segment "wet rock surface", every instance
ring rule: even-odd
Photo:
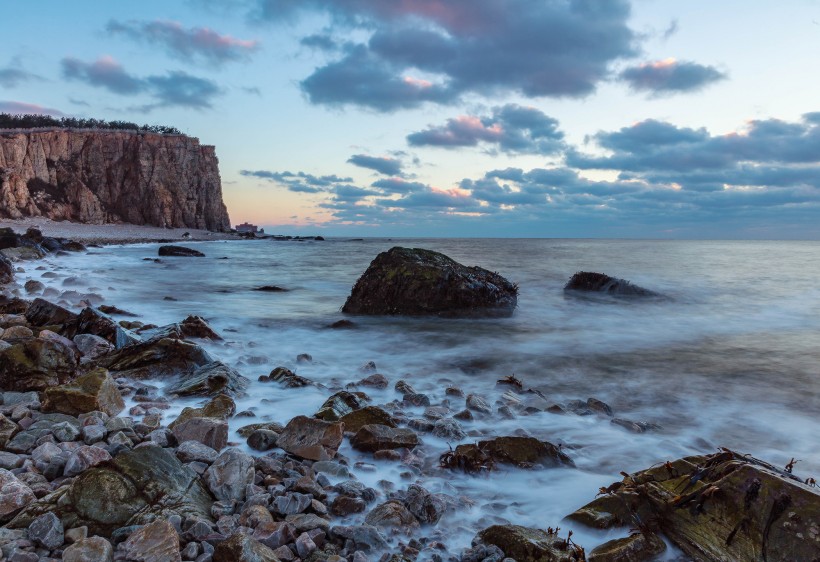
[[[390,314],[410,315],[475,316],[510,316],[517,305],[518,287],[500,275],[478,267],[466,267],[440,253],[422,249],[395,247],[378,255],[359,279],[342,309],[344,313],[380,315]]]
[[[578,272],[572,276],[564,288],[565,291],[587,293],[601,293],[615,296],[636,297],[655,297],[660,296],[658,293],[633,284],[626,280],[611,277],[605,274],[592,272]]]

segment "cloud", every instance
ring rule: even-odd
[[[62,59],[63,74],[66,79],[85,83],[92,86],[105,89],[119,95],[131,96],[146,94],[154,98],[155,102],[138,107],[142,110],[147,111],[160,107],[182,107],[201,110],[211,108],[213,99],[221,94],[221,90],[214,81],[194,76],[182,71],[170,71],[163,75],[153,75],[142,78],[128,73],[121,64],[109,56],[104,56],[92,63],[87,63],[75,58],[69,57]]]
[[[512,153],[555,154],[564,148],[563,133],[558,130],[558,121],[548,116],[536,108],[509,104],[493,109],[492,115],[483,117],[463,116],[447,120],[446,124],[438,126],[431,126],[424,130],[407,135],[407,142],[412,146],[434,146],[450,148],[476,146],[480,143],[493,145],[503,152]]]
[[[619,78],[628,84],[633,91],[647,92],[653,95],[666,95],[678,93],[698,91],[709,85],[727,78],[726,74],[712,66],[708,66],[689,61],[679,61],[670,58],[664,60],[644,63],[626,68],[619,74]]]
[[[316,176],[312,174],[301,172],[292,173],[288,171],[280,172],[276,172],[265,170],[241,170],[240,175],[247,177],[252,177],[269,181],[278,185],[284,186],[291,191],[301,193],[321,193],[330,191],[334,187],[352,182],[352,178],[338,176],[334,175]]]
[[[387,3],[382,0],[301,0],[258,0],[253,16],[257,21],[290,22],[302,14],[320,12],[330,16],[331,28],[337,35],[349,38],[351,29],[367,37],[354,46],[343,49],[339,57],[319,67],[300,84],[311,103],[335,106],[354,105],[384,112],[416,107],[426,103],[449,104],[468,94],[516,93],[528,97],[581,97],[591,94],[599,83],[607,78],[610,66],[618,60],[635,56],[638,51],[638,37],[629,26],[630,6],[628,0],[617,0],[601,3],[578,0],[543,2],[528,0],[470,0],[411,0]],[[309,43],[320,44],[312,34],[305,37]]]
[[[335,51],[340,48],[339,44],[337,42],[331,35],[323,33],[318,33],[304,37],[300,40],[300,44],[306,47],[328,52]]]
[[[360,167],[373,170],[381,174],[393,176],[400,176],[402,173],[402,163],[399,159],[387,157],[376,157],[362,154],[358,154],[350,157],[347,162]]]
[[[13,60],[9,66],[0,69],[0,86],[7,88],[13,88],[21,84],[27,82],[44,80],[39,76],[23,69]]]
[[[50,115],[56,117],[61,117],[66,115],[61,111],[56,109],[44,107],[39,105],[15,101],[0,101],[0,113],[19,114],[37,114]]]
[[[120,34],[136,41],[159,45],[171,56],[186,61],[196,61],[219,65],[229,62],[248,60],[259,48],[259,42],[255,40],[244,40],[221,34],[209,28],[196,27],[187,29],[177,22],[160,20],[150,21],[134,21],[122,22],[111,19],[106,28],[111,35]]]
[[[668,26],[661,35],[662,40],[667,40],[676,34],[679,30],[679,22],[677,18],[673,18],[670,22]]]

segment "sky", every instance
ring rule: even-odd
[[[272,233],[347,236],[545,237],[819,239],[820,225],[820,1],[816,0],[630,0],[198,0],[122,2],[45,0],[2,1],[0,22],[0,112],[78,116],[173,126],[217,148],[225,201],[233,223],[252,222]]]

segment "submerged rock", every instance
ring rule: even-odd
[[[365,452],[374,452],[382,450],[404,448],[412,449],[420,443],[418,436],[412,430],[405,428],[392,428],[385,425],[377,424],[371,424],[361,427],[357,433],[352,437],[350,441],[353,448]]]
[[[218,341],[224,339],[217,334],[203,318],[199,316],[191,315],[179,323],[181,334],[186,338],[195,338],[208,339]]]
[[[578,272],[572,276],[564,288],[565,291],[593,292],[619,296],[660,296],[656,292],[637,286],[626,280],[611,277],[605,274],[592,272]]]
[[[174,338],[158,338],[135,344],[118,350],[99,359],[96,364],[107,368],[118,375],[138,379],[152,379],[191,375],[201,366],[214,362],[211,356],[197,344]]]
[[[327,421],[338,421],[344,416],[362,408],[370,400],[365,393],[357,392],[339,391],[330,397],[325,401],[317,412],[314,417]]]
[[[441,458],[442,465],[448,468],[459,468],[469,472],[492,468],[495,463],[510,464],[523,468],[531,468],[537,465],[548,467],[575,466],[574,462],[556,446],[548,442],[529,437],[508,436],[477,442],[479,443],[458,445],[455,450],[444,454]]]
[[[376,406],[367,406],[349,413],[343,416],[341,420],[344,424],[345,432],[357,433],[364,425],[375,424],[385,425],[392,428],[397,426],[395,419],[386,411]]]
[[[167,256],[190,257],[205,257],[205,254],[197,250],[181,246],[171,245],[160,246],[158,253],[159,256]]]
[[[518,287],[500,275],[478,267],[467,267],[456,262],[443,254],[424,249],[395,247],[378,255],[359,279],[342,309],[344,313],[379,315],[391,314],[408,315],[471,316],[510,316],[517,305]]]

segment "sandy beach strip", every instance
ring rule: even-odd
[[[55,221],[42,217],[30,217],[22,219],[0,219],[0,228],[11,227],[15,232],[24,233],[28,228],[33,227],[37,228],[46,236],[58,238],[66,238],[86,244],[94,244],[107,245],[167,241],[199,241],[240,239],[236,234],[184,228],[166,228],[128,224],[93,224],[75,223],[67,221]]]

